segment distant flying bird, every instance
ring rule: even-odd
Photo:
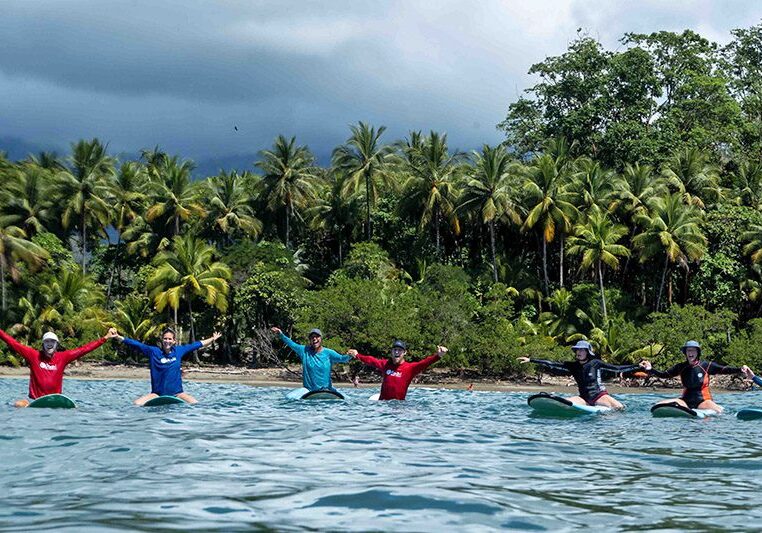
[[[238,129],[237,125],[234,125],[234,130],[237,131],[238,131]]]

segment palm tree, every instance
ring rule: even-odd
[[[155,317],[150,307],[148,300],[142,296],[131,294],[127,298],[116,302],[116,307],[114,314],[115,325],[123,335],[141,341],[145,341],[158,333],[161,325],[156,323]]]
[[[614,196],[614,176],[613,172],[603,169],[598,162],[587,158],[580,158],[576,163],[576,169],[573,173],[568,188],[571,202],[581,211],[586,211],[594,207],[604,210],[610,210]]]
[[[45,259],[49,258],[49,253],[36,244],[26,239],[26,234],[21,228],[8,224],[9,217],[0,215],[0,283],[2,287],[2,295],[1,306],[3,313],[7,311],[7,300],[5,277],[7,272],[15,283],[19,280],[19,273],[18,264],[20,260],[33,269],[42,266]]]
[[[406,211],[416,213],[419,218],[419,228],[422,229],[433,222],[437,255],[441,256],[440,228],[443,216],[449,219],[456,233],[459,233],[459,224],[455,211],[455,204],[458,193],[454,178],[460,154],[450,154],[447,145],[447,136],[431,131],[427,138],[422,138],[419,132],[411,132],[410,138],[401,148],[404,158],[402,165],[402,170],[407,179],[404,185],[404,194],[401,208]]]
[[[762,210],[762,163],[755,160],[751,160],[742,162],[735,178],[736,191],[738,202],[742,205],[754,208],[758,210]]]
[[[147,223],[159,219],[166,219],[168,224],[172,224],[173,230],[173,235],[180,235],[181,222],[186,222],[194,216],[204,216],[205,212],[198,198],[200,193],[199,184],[192,182],[191,173],[194,167],[193,162],[188,160],[180,161],[178,157],[154,156],[159,162],[158,166],[149,164],[148,171],[151,178],[149,184],[151,191],[150,201],[151,205],[146,212],[145,216]]]
[[[649,212],[636,215],[635,220],[643,231],[634,237],[633,244],[641,250],[641,262],[662,254],[664,255],[664,264],[655,309],[659,311],[665,281],[670,265],[679,262],[687,265],[687,261],[700,259],[706,251],[707,240],[700,228],[702,217],[701,211],[693,205],[682,203],[682,194],[669,194],[664,197],[655,197],[649,201]]]
[[[47,192],[49,183],[53,180],[53,174],[45,168],[29,163],[20,164],[16,179],[9,184],[7,197],[0,208],[0,212],[12,218],[15,224],[22,228],[28,236],[47,231],[46,226],[50,225],[52,215],[50,196]]]
[[[607,213],[594,206],[590,211],[585,222],[575,227],[575,235],[570,238],[570,246],[567,252],[571,255],[582,255],[580,266],[582,270],[594,267],[598,278],[601,298],[601,306],[604,324],[608,322],[608,316],[605,296],[602,265],[605,264],[616,270],[619,266],[619,257],[629,256],[630,252],[625,246],[616,243],[627,233],[627,228],[611,221]]]
[[[501,145],[494,147],[484,144],[480,153],[474,151],[473,156],[474,164],[468,176],[459,209],[477,211],[482,223],[489,226],[493,279],[496,283],[498,279],[495,241],[495,225],[498,220],[509,219],[517,225],[521,223],[520,208],[516,201],[516,194],[518,190],[518,167],[512,160],[505,148]]]
[[[576,208],[570,201],[570,195],[566,190],[565,175],[563,169],[558,166],[553,158],[546,154],[536,159],[532,165],[528,167],[524,184],[524,189],[527,194],[528,212],[522,228],[525,232],[537,226],[541,227],[542,255],[545,294],[549,293],[549,281],[547,265],[547,244],[554,240],[557,228],[561,233],[568,233],[572,226],[572,218],[576,212]]]
[[[222,312],[226,311],[228,303],[227,298],[232,271],[224,263],[213,261],[216,249],[189,235],[181,237],[175,236],[172,249],[159,253],[154,260],[154,264],[157,268],[147,282],[146,287],[154,301],[157,310],[161,312],[168,306],[174,311],[175,323],[177,323],[177,311],[183,299],[187,304],[190,325],[191,340],[195,342],[195,332],[192,303],[194,298],[201,297],[210,305]]]
[[[359,197],[356,193],[345,196],[344,189],[345,175],[333,171],[320,188],[314,205],[306,211],[312,229],[325,232],[329,237],[335,237],[337,241],[339,264],[343,264],[344,251],[351,244],[353,223],[356,219],[356,215],[359,209]]]
[[[366,240],[370,240],[372,235],[371,221],[370,217],[371,207],[376,203],[381,185],[391,184],[391,177],[387,170],[393,150],[392,146],[380,145],[380,138],[386,129],[383,125],[376,129],[360,121],[357,125],[349,126],[352,133],[344,145],[338,147],[333,151],[332,158],[333,166],[347,175],[345,183],[345,193],[356,193],[363,190],[365,196],[366,212],[365,228],[366,232]]]
[[[104,234],[110,215],[107,180],[114,172],[114,159],[107,155],[105,146],[96,138],[90,141],[81,140],[72,146],[72,154],[69,159],[71,169],[60,172],[55,188],[55,195],[63,200],[62,224],[64,228],[74,227],[80,234],[80,249],[82,256],[82,272],[86,273],[88,227],[94,227],[99,233]]]
[[[715,200],[721,196],[718,173],[716,167],[708,162],[708,156],[695,148],[689,148],[675,154],[666,164],[662,172],[668,183],[681,193],[685,203],[696,206],[701,209],[705,208],[705,200]]]
[[[288,140],[280,134],[276,139],[271,150],[264,150],[260,152],[261,160],[255,165],[264,172],[262,184],[268,209],[273,213],[285,207],[285,245],[290,248],[290,239],[291,219],[295,217],[302,221],[301,211],[309,206],[315,198],[319,172],[315,165],[315,158],[307,146],[297,146],[295,136]]]
[[[750,255],[753,263],[758,264],[762,263],[762,225],[752,224],[749,229],[742,234],[742,241],[748,241],[743,248],[744,254]]]
[[[262,223],[255,215],[248,184],[253,180],[253,176],[247,172],[240,176],[236,171],[226,172],[222,171],[219,175],[212,177],[206,182],[210,192],[209,209],[209,217],[215,231],[223,236],[223,240],[231,242],[233,236],[239,233],[254,238],[261,234],[262,228]]]

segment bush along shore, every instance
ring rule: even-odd
[[[69,154],[39,153],[16,162],[0,156],[0,326],[25,344],[38,345],[44,331],[55,331],[67,347],[99,337],[107,326],[140,341],[155,342],[163,325],[175,325],[184,341],[206,337],[218,329],[224,336],[202,357],[195,353],[188,363],[254,368],[294,366],[295,359],[269,331],[275,325],[302,343],[312,327],[322,328],[326,347],[385,356],[395,338],[406,340],[413,358],[426,356],[442,343],[451,349],[438,366],[466,380],[534,379],[535,367],[516,362],[521,355],[570,360],[569,344],[587,338],[606,361],[619,364],[647,359],[661,369],[682,359],[679,349],[687,339],[701,340],[705,360],[762,368],[762,162],[762,68],[756,58],[762,54],[762,25],[735,30],[723,47],[691,31],[624,35],[613,51],[582,34],[563,53],[528,67],[538,82],[512,103],[500,125],[506,142],[464,153],[449,146],[446,132],[411,131],[401,139],[390,138],[383,126],[358,122],[350,127],[345,142],[334,149],[330,163],[320,165],[308,147],[289,136],[278,136],[248,168],[195,177],[193,162],[155,146],[134,160],[116,160],[99,139],[74,141]],[[87,358],[92,361],[138,362],[134,353],[108,343]],[[24,363],[3,345],[0,363],[13,367]]]

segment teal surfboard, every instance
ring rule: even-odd
[[[566,417],[573,417],[583,415],[599,414],[611,411],[611,408],[602,406],[577,405],[562,397],[545,393],[540,393],[535,395],[530,396],[527,401],[529,406],[533,409],[536,414],[547,416]]]
[[[152,399],[145,403],[143,407],[152,407],[168,405],[179,404],[183,404],[187,402],[175,396],[159,396]]]
[[[52,394],[40,397],[30,403],[27,407],[38,408],[76,408],[76,404],[71,399],[64,395],[60,394]]]
[[[676,402],[669,402],[671,403],[657,404],[651,407],[651,412],[654,417],[692,418],[699,419],[719,415],[716,411],[709,409],[692,409],[681,405]]]
[[[738,411],[736,415],[738,419],[743,420],[755,420],[762,419],[762,408],[745,408]]]

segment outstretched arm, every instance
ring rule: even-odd
[[[8,346],[12,350],[16,353],[22,356],[25,360],[29,361],[39,350],[33,348],[22,344],[17,341],[0,328],[0,340],[4,341]]]
[[[734,374],[742,374],[744,367],[736,367],[720,365],[710,361],[707,371],[711,374],[729,375]]]
[[[61,352],[61,355],[67,363],[71,362],[93,351],[101,346],[109,339],[119,337],[115,328],[110,328],[105,336],[99,339],[72,350]]]
[[[448,351],[447,347],[441,346],[437,346],[437,352],[417,362],[411,363],[413,370],[414,376],[426,370],[430,366],[441,359]]]
[[[304,346],[300,345],[291,339],[283,333],[281,329],[277,327],[272,327],[271,331],[279,335],[279,337],[284,344],[285,344],[301,358],[303,357]]]
[[[570,375],[568,374],[572,374],[566,366],[564,362],[545,360],[526,357],[521,357],[517,359],[521,363],[532,363],[552,371],[556,373]]]
[[[137,340],[122,336],[117,333],[114,337],[117,341],[136,350],[137,351],[146,356],[150,356],[151,347],[138,341]]]
[[[212,335],[212,336],[206,339],[200,341],[202,346],[202,348],[206,348],[214,342],[221,337],[221,333],[215,331]]]
[[[365,364],[373,367],[380,371],[386,366],[387,362],[386,360],[376,358],[371,356],[359,354],[357,350],[351,349],[347,353],[348,356],[357,359]]]
[[[661,371],[654,368],[647,369],[650,375],[660,378],[672,378],[678,376],[684,367],[685,363],[678,363],[669,369],[665,371]]]

